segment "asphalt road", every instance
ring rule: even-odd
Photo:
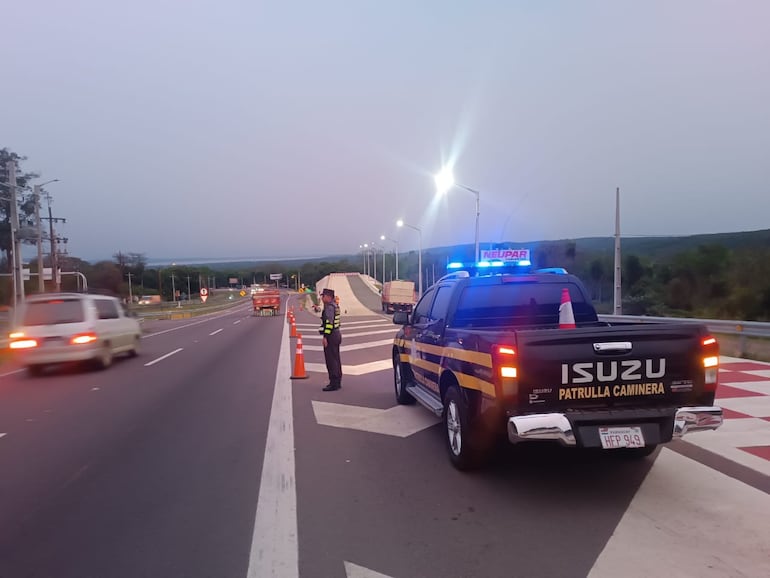
[[[461,474],[448,464],[442,427],[420,406],[395,406],[389,358],[395,326],[382,314],[343,318],[343,389],[322,393],[326,378],[316,315],[296,311],[309,378],[289,380],[297,357],[284,318],[254,318],[246,306],[206,318],[148,323],[140,358],[121,360],[105,372],[65,370],[34,379],[5,367],[0,376],[0,461],[0,578],[222,577],[395,578],[539,576],[556,577],[767,575],[770,571],[768,551],[767,493],[740,481],[724,467],[722,472],[669,450],[639,461],[545,445],[502,446],[487,470]]]
[[[106,372],[65,370],[34,379],[21,372],[0,379],[0,422],[5,433],[0,454],[0,576],[90,577],[189,576],[246,576],[280,339],[283,319],[254,318],[241,308],[201,320],[149,324],[139,358],[119,360]],[[147,367],[153,361],[181,348],[177,353]]]

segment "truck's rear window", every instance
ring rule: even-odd
[[[54,299],[56,300],[30,302],[26,306],[22,324],[28,326],[50,325],[81,322],[85,320],[83,302],[78,299]]]
[[[582,293],[573,283],[506,283],[498,285],[479,285],[466,287],[461,294],[451,325],[455,327],[483,327],[516,325],[539,326],[557,325],[559,321],[559,308],[561,301],[562,288],[568,288],[576,323],[597,322],[594,308],[584,300]]]

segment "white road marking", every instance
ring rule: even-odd
[[[23,369],[19,369],[1,374],[0,373],[0,378],[12,375],[26,371],[22,368]]]
[[[1,438],[7,435],[6,433],[0,433],[0,438]]]
[[[345,561],[344,565],[347,578],[392,578],[389,576],[352,563]]]
[[[237,324],[241,323],[242,320],[240,319],[233,322],[234,325]]]
[[[358,327],[368,325],[375,326],[394,326],[393,322],[386,320],[371,319],[363,321],[347,321],[343,320],[342,323],[343,327],[360,328]],[[314,323],[294,323],[298,327],[319,327],[319,322]]]
[[[439,418],[417,405],[410,406],[398,405],[386,410],[381,409],[318,401],[311,401],[316,420],[320,425],[364,431],[404,438],[439,423]]]
[[[294,578],[299,576],[298,557],[297,504],[295,478],[295,468],[293,418],[290,345],[288,335],[288,325],[284,324],[267,436],[247,578]]]
[[[214,331],[209,334],[211,336],[215,335],[223,331],[223,329],[221,328],[219,329]]]
[[[339,348],[341,352],[365,349],[386,345],[393,345],[393,339],[386,339],[377,341],[358,344],[347,345],[343,345]],[[311,351],[322,351],[324,346],[307,345],[303,345],[303,349]]]
[[[142,338],[148,338],[191,327],[214,320],[218,319],[222,317],[236,313],[240,313],[242,306],[235,306],[226,313],[220,314],[210,314],[211,316],[201,320],[194,322],[149,334],[143,335]]]
[[[725,576],[770,576],[770,517],[760,512],[770,512],[770,495],[668,449],[663,448],[591,570],[589,578],[615,577],[640,578],[650,576],[694,576],[714,578]]]
[[[162,356],[156,359],[145,364],[145,368],[153,365],[183,350],[183,348],[179,348]]]
[[[343,375],[354,375],[358,376],[393,368],[392,359],[385,359],[387,360],[382,360],[365,363],[357,365],[342,365]],[[306,363],[305,366],[307,372],[327,372],[326,364],[315,363]]]
[[[343,327],[342,331],[343,341],[346,337],[348,338],[365,337],[365,336],[381,334],[390,334],[394,336],[397,332],[397,329],[390,329],[375,331],[368,331],[357,333],[346,332]],[[323,335],[317,334],[312,334],[312,333],[305,335],[303,332],[303,338],[316,339],[321,339]]]

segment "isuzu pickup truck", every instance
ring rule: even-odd
[[[702,326],[675,323],[610,325],[599,320],[580,279],[556,268],[545,272],[505,273],[473,275],[461,270],[444,277],[426,291],[411,313],[395,312],[393,322],[403,326],[395,338],[392,352],[395,392],[398,403],[407,404],[417,401],[442,418],[450,461],[460,470],[481,466],[499,436],[506,436],[511,443],[551,439],[568,446],[605,449],[634,456],[648,456],[657,446],[694,431],[717,429],[722,423],[722,409],[713,405],[718,381],[719,350],[717,340]],[[559,322],[567,305],[570,309],[570,323]]]

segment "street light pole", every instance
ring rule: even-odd
[[[24,291],[23,266],[21,256],[21,244],[18,237],[19,227],[19,221],[16,191],[16,164],[14,160],[9,160],[6,165],[8,173],[10,194],[11,239],[11,243],[13,254],[14,294],[14,306],[18,306],[19,301],[23,301],[25,296]]]
[[[396,251],[395,256],[395,279],[398,280],[399,278],[398,266],[399,256],[399,244],[397,240],[389,238],[384,235],[381,235],[381,240],[389,240],[395,244]]]
[[[406,223],[402,220],[397,221],[397,226],[401,227],[405,226],[414,230],[418,232],[418,269],[419,267],[418,276],[418,298],[422,297],[423,292],[422,290],[423,286],[422,279],[422,240],[421,229],[415,226]]]
[[[480,200],[480,192],[477,190],[462,184],[455,182],[454,177],[450,168],[446,167],[435,176],[435,180],[437,191],[439,195],[444,194],[454,186],[458,187],[475,195],[476,199],[475,234],[475,259],[478,263],[480,259],[479,234]]]

